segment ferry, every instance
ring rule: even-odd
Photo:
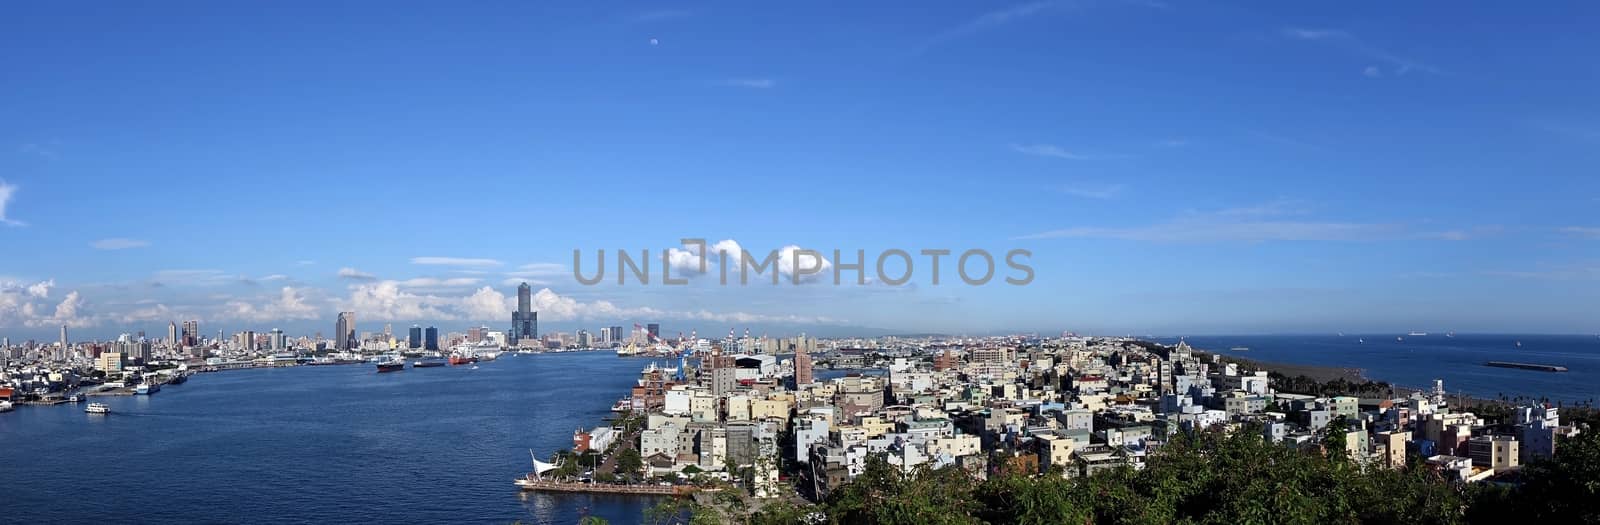
[[[108,406],[102,403],[89,403],[86,407],[85,412],[91,414],[109,414],[110,410]]]

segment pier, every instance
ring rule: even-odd
[[[647,495],[684,497],[690,495],[695,491],[695,487],[686,485],[639,484],[635,485],[624,484],[571,482],[529,479],[516,479],[515,484],[523,490],[532,491]]]
[[[1488,361],[1485,366],[1531,370],[1550,372],[1564,372],[1568,371],[1567,367],[1554,365],[1511,362],[1501,361]]]

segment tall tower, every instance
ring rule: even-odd
[[[356,339],[355,312],[340,312],[337,318],[334,337],[335,337],[335,349],[341,351],[346,351],[356,347]]]
[[[794,373],[795,385],[797,389],[813,382],[813,371],[812,360],[805,345],[798,345],[794,357]]]
[[[190,347],[200,346],[200,336],[198,320],[188,320],[183,324],[182,341],[182,345]]]
[[[179,331],[176,322],[169,322],[167,341],[167,345],[171,348],[182,348],[182,343],[179,339]]]
[[[57,360],[65,360],[69,354],[69,343],[67,327],[66,325],[62,325],[60,329],[60,350],[57,356]]]
[[[512,313],[512,325],[510,346],[519,346],[524,339],[534,339],[538,338],[537,323],[537,313],[532,310],[531,295],[531,288],[528,283],[524,282],[518,286],[518,301],[517,310]]]

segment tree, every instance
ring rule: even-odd
[[[628,475],[634,475],[639,473],[643,468],[642,458],[636,449],[630,448],[619,453],[616,461],[617,470],[622,473]]]

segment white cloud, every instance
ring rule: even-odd
[[[1098,186],[1066,186],[1061,188],[1062,192],[1072,196],[1085,198],[1105,200],[1113,198],[1122,192],[1125,186],[1118,184]]]
[[[351,296],[342,304],[341,309],[356,312],[361,318],[377,320],[453,320],[458,319],[452,308],[454,300],[430,295],[424,295],[403,291],[397,281],[381,281],[351,286]]]
[[[109,238],[97,240],[91,243],[91,247],[101,250],[117,250],[146,247],[150,245],[148,241],[136,239],[122,238]]]
[[[473,320],[499,320],[506,317],[514,307],[514,302],[511,298],[491,287],[486,286],[481,288],[463,300],[461,308],[467,318]]]
[[[1097,238],[1157,242],[1217,242],[1312,241],[1351,241],[1414,238],[1403,226],[1394,224],[1304,221],[1287,219],[1281,216],[1301,213],[1280,202],[1261,206],[1229,209],[1206,213],[1188,213],[1166,222],[1142,226],[1120,227],[1073,227],[1020,236],[1015,239]]]
[[[156,272],[153,277],[155,282],[163,285],[168,284],[202,286],[212,286],[239,282],[243,277],[213,269],[175,269],[173,270],[164,270]]]
[[[1073,160],[1090,160],[1092,157],[1068,151],[1055,145],[1043,144],[1024,145],[1012,144],[1011,149],[1017,152],[1031,155],[1064,159]]]
[[[1363,75],[1372,78],[1377,78],[1382,76],[1382,72],[1380,68],[1376,66],[1367,66],[1363,71]]]
[[[42,281],[29,286],[26,289],[28,295],[37,298],[47,298],[49,294],[50,289],[54,287],[56,282],[52,279],[46,281]]]
[[[473,286],[478,284],[482,280],[477,278],[447,278],[419,277],[398,282],[402,286],[416,288],[440,288]]]
[[[1560,232],[1566,234],[1591,239],[1600,239],[1600,227],[1569,226],[1560,228]]]
[[[337,276],[344,279],[367,281],[376,280],[377,276],[373,274],[365,272],[349,267],[344,267],[337,271]]]
[[[254,302],[235,300],[226,303],[219,317],[252,322],[267,322],[285,320],[316,320],[322,317],[322,311],[310,303],[302,290],[291,287],[283,287],[277,296],[266,300]]]
[[[51,314],[45,315],[32,303],[24,303],[21,310],[23,325],[36,328],[44,327],[67,326],[71,328],[80,328],[94,325],[95,321],[93,317],[86,314],[83,310],[85,302],[78,291],[71,291],[53,309]]]
[[[776,81],[769,78],[735,78],[724,81],[725,86],[756,89],[768,89],[776,86]]]
[[[560,275],[567,271],[565,265],[558,263],[530,263],[519,267],[519,273],[523,273],[531,275],[549,276]]]
[[[270,282],[290,280],[289,276],[281,274],[273,274],[261,277],[259,280],[265,282]]]
[[[1349,52],[1386,63],[1395,75],[1403,75],[1412,71],[1420,71],[1432,74],[1439,74],[1444,72],[1437,67],[1394,54],[1367,43],[1347,31],[1332,29],[1313,29],[1290,27],[1281,30],[1281,34],[1285,37],[1298,40],[1322,42]],[[1382,74],[1382,70],[1376,66],[1369,66],[1363,73],[1370,77]]]
[[[421,257],[413,257],[410,263],[421,265],[437,265],[471,267],[493,267],[502,266],[503,262],[494,259],[482,258],[440,257],[435,257],[423,256]]]
[[[7,211],[8,205],[17,192],[18,186],[7,184],[4,180],[0,180],[0,223],[9,226],[25,226],[25,223],[12,219],[7,216]]]
[[[1044,12],[1060,3],[1056,1],[1038,1],[1014,6],[1003,9],[984,13],[958,26],[954,27],[936,35],[925,42],[919,48],[917,52],[921,52],[945,42],[994,28],[1014,21],[1019,20]]]

